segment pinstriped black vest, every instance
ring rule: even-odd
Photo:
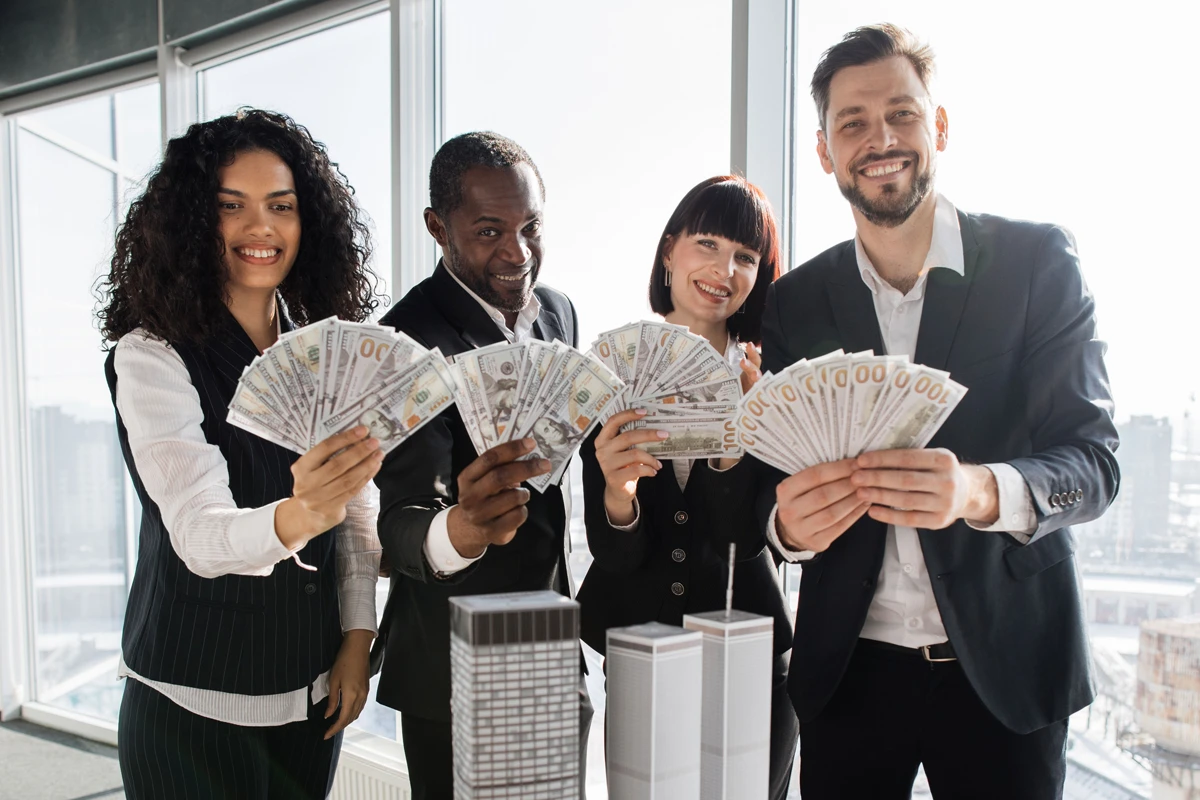
[[[276,564],[270,577],[226,575],[210,580],[193,574],[174,551],[158,507],[147,494],[131,455],[127,432],[118,412],[117,423],[121,448],[143,510],[136,569],[125,616],[122,641],[123,659],[135,673],[148,679],[199,688],[249,695],[277,694],[304,687],[332,666],[342,639],[337,593],[334,530],[315,538],[298,554],[303,562],[317,568],[316,573],[300,569],[290,558]],[[206,440],[220,449],[228,465],[231,495],[239,508],[258,508],[291,495],[293,483],[290,467],[298,455],[226,423],[227,407],[243,370],[259,353],[233,316],[227,314],[224,329],[204,346],[172,345],[183,361],[200,398],[204,416],[202,427]],[[114,366],[115,348],[109,354],[104,368],[115,407],[117,378]]]

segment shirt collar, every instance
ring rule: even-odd
[[[469,287],[443,262],[443,266],[456,283],[473,298],[497,325],[505,335],[511,337],[519,332],[508,328],[503,313],[480,297]],[[541,304],[536,294],[531,294],[529,303],[517,314],[516,329],[531,329],[534,323],[540,314]]]
[[[944,195],[938,194],[935,199],[934,224],[930,248],[925,260],[920,278],[913,291],[923,292],[924,284],[929,271],[934,268],[949,269],[961,276],[965,275],[965,259],[957,210]],[[860,238],[856,235],[854,240],[856,257],[862,279],[873,294],[888,285],[879,275],[867,254]]]

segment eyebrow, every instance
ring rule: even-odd
[[[899,95],[888,99],[887,106],[893,106],[911,103],[918,103],[917,99],[909,95]],[[839,111],[835,117],[835,121],[847,116],[859,114],[865,111],[865,106],[858,105],[845,108]]]
[[[498,217],[484,215],[477,218],[470,224],[474,225],[485,222],[495,224],[504,224],[505,220]],[[534,214],[527,218],[525,224],[527,224],[540,218],[540,214]]]
[[[295,189],[283,189],[268,194],[266,199],[271,199],[286,195],[296,195]],[[243,192],[223,187],[219,187],[218,194],[227,194],[242,198],[246,198],[247,194]]]

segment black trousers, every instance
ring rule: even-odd
[[[402,735],[409,775],[410,788],[412,800],[453,800],[453,752],[451,723],[411,716],[401,712]],[[586,791],[586,767],[589,733],[594,711],[582,675],[579,690],[580,698],[580,800],[584,800]]]
[[[129,677],[126,683],[119,715],[118,755],[126,797],[135,800],[290,800],[294,798],[322,799],[330,793],[341,745],[342,733],[327,741],[322,738],[333,720],[324,720],[325,703],[310,704],[308,720],[274,727],[246,727],[212,720],[190,712],[147,685]]]
[[[1007,729],[983,706],[957,662],[930,664],[917,654],[899,652],[860,639],[841,682],[827,706],[814,720],[800,724],[801,759],[800,783],[803,800],[908,800],[918,768],[923,764],[934,800],[1060,800],[1064,789],[1067,719],[1022,736]]]

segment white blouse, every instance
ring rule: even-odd
[[[158,505],[173,548],[191,572],[207,579],[227,574],[270,576],[276,563],[296,555],[279,541],[274,528],[274,510],[282,500],[257,509],[238,509],[230,490],[228,466],[219,448],[207,442],[202,429],[203,409],[186,367],[175,349],[139,329],[124,336],[117,344],[114,365],[117,376],[116,406],[127,431],[133,460],[149,496]],[[376,528],[379,507],[378,492],[372,482],[347,504],[347,517],[337,531],[336,569],[342,631],[361,629],[377,633],[375,592],[382,550]],[[314,704],[328,697],[328,671],[317,677],[311,686],[280,694],[250,696],[153,681],[134,673],[121,658],[117,677],[130,677],[147,684],[187,710],[210,719],[244,726],[276,726],[307,719],[309,695]]]

